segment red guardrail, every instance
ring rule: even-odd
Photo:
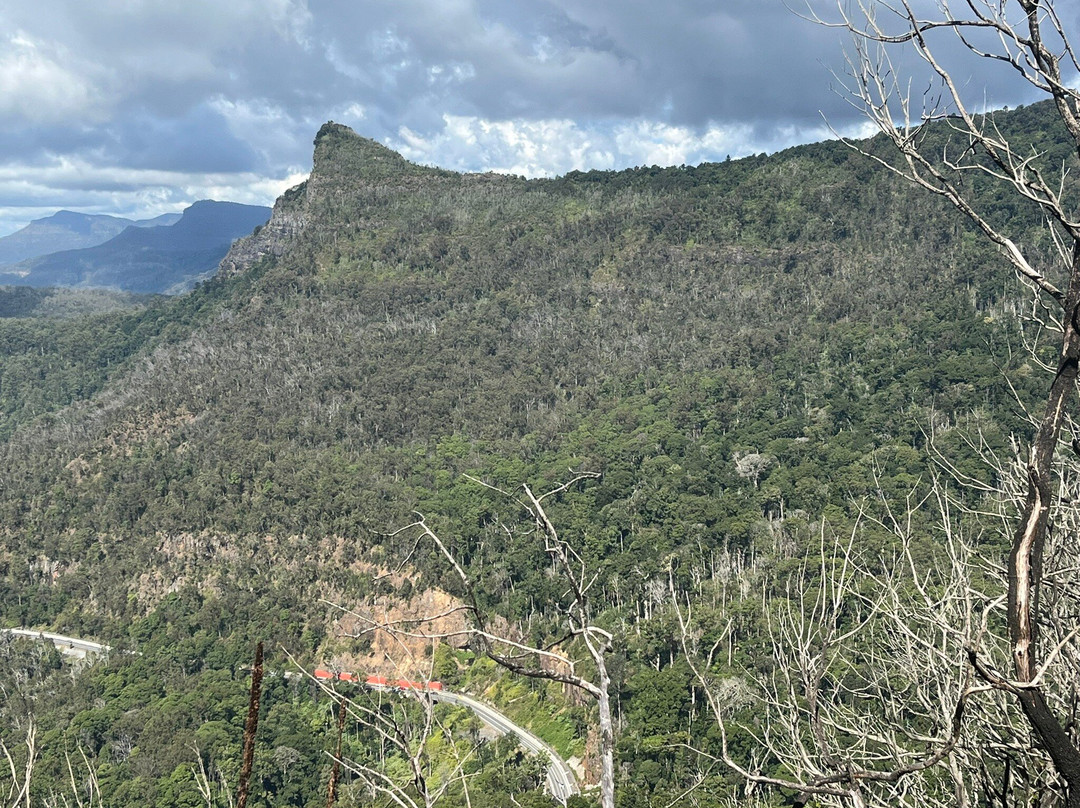
[[[385,677],[374,675],[369,675],[362,681],[369,687],[405,690],[424,690],[440,691],[444,688],[440,681],[420,681],[401,679],[391,681]],[[314,678],[322,680],[334,680],[357,683],[361,681],[359,674],[348,672],[335,672],[324,669],[316,669],[311,672]]]

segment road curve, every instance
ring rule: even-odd
[[[434,701],[463,706],[475,713],[481,720],[501,733],[515,735],[522,746],[532,754],[545,755],[549,760],[546,784],[549,794],[565,805],[570,796],[579,793],[576,779],[570,767],[553,748],[523,727],[519,726],[494,708],[469,696],[445,690],[427,690]],[[63,653],[81,657],[91,654],[105,655],[111,650],[110,646],[80,638],[43,631],[19,628],[0,628],[0,633],[22,636],[41,641],[50,641]]]
[[[548,793],[565,805],[570,796],[579,792],[574,774],[568,765],[553,748],[526,729],[516,724],[492,707],[466,695],[445,690],[437,691],[428,691],[433,700],[463,706],[471,710],[486,723],[503,733],[511,733],[517,736],[521,745],[531,753],[546,755],[550,761],[546,781]]]
[[[102,655],[106,654],[111,650],[110,646],[79,638],[38,630],[18,628],[0,628],[0,632],[13,635],[26,637],[42,641],[47,640],[52,642],[56,648],[63,653],[75,656],[84,657],[88,654],[97,654]]]

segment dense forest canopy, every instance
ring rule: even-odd
[[[40,728],[40,794],[65,781],[64,752],[84,751],[109,805],[199,805],[198,765],[216,766],[235,783],[246,702],[245,672],[254,640],[265,640],[269,665],[369,662],[364,645],[341,636],[332,602],[353,606],[375,596],[409,601],[416,591],[457,586],[436,553],[416,552],[398,528],[423,513],[481,578],[489,607],[544,640],[560,593],[532,536],[502,529],[520,516],[498,493],[478,485],[553,487],[579,469],[602,475],[553,502],[552,516],[597,571],[601,619],[615,635],[621,805],[667,805],[699,775],[703,763],[681,744],[689,737],[707,746],[712,734],[670,610],[672,586],[733,632],[713,656],[729,674],[749,682],[766,669],[763,614],[822,543],[882,504],[922,496],[934,475],[930,442],[962,473],[985,479],[976,445],[1003,450],[1030,429],[1021,408],[1044,378],[1023,346],[1026,294],[994,250],[942,201],[907,187],[841,143],[827,142],[725,163],[572,174],[547,180],[456,173],[418,166],[337,124],[317,134],[313,175],[278,201],[271,223],[234,249],[219,276],[180,298],[94,301],[15,289],[0,291],[0,611],[6,624],[56,628],[136,651],[67,678],[56,657],[23,641],[4,643],[5,739],[13,745],[32,714]],[[266,689],[256,792],[265,805],[315,805],[324,799],[334,716],[312,689],[278,679]],[[474,689],[515,687],[520,709],[563,753],[589,758],[589,707],[548,686],[505,683],[466,650],[441,650],[435,660],[445,681]],[[542,785],[526,760],[495,743],[480,756],[473,807]],[[994,115],[1002,131],[1035,135],[1051,160],[1076,161],[1056,138],[1051,109],[1038,105]],[[1029,224],[1031,244],[1048,251],[1037,214],[987,188],[982,202],[994,218]],[[931,559],[939,547],[933,513],[915,513],[916,553]],[[700,804],[722,805],[739,780],[715,770]],[[859,541],[886,550],[889,532],[866,527]],[[393,582],[381,575],[408,558],[410,574]],[[984,535],[988,555],[1002,553],[1001,537]]]

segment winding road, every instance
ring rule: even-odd
[[[56,648],[66,655],[83,658],[91,654],[100,655],[106,655],[111,650],[110,646],[79,638],[43,631],[18,628],[0,628],[0,632],[7,634],[26,637],[42,641],[51,641]]]
[[[546,783],[548,793],[564,805],[570,796],[580,792],[572,769],[553,748],[523,727],[516,724],[494,708],[469,696],[445,690],[428,690],[434,701],[467,707],[485,723],[500,733],[516,735],[522,747],[533,754],[546,756],[549,761]],[[109,646],[84,639],[43,631],[18,628],[0,628],[0,633],[22,636],[41,641],[49,641],[64,654],[80,658],[90,655],[105,655],[111,650]]]
[[[568,764],[558,755],[556,751],[536,736],[513,722],[507,717],[492,707],[463,694],[446,691],[433,691],[429,691],[432,700],[463,706],[473,711],[482,721],[502,733],[511,733],[517,736],[522,747],[534,754],[548,756],[549,762],[546,783],[549,794],[565,805],[570,796],[579,792],[574,774]]]

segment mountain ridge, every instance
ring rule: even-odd
[[[1015,405],[1043,381],[1016,343],[1024,297],[1001,258],[939,199],[919,193],[840,143],[821,143],[729,163],[572,174],[542,181],[420,168],[335,123],[319,130],[311,178],[279,198],[269,224],[232,248],[219,273],[184,296],[150,301],[143,310],[46,323],[30,318],[0,319],[0,480],[0,612],[7,623],[79,632],[143,653],[91,671],[43,727],[71,727],[104,770],[103,802],[120,805],[201,804],[189,777],[196,755],[237,768],[251,646],[264,640],[272,666],[360,658],[374,646],[342,616],[459,588],[440,553],[400,528],[422,516],[476,580],[476,605],[541,644],[568,645],[554,628],[565,591],[509,491],[554,491],[576,471],[600,472],[602,478],[544,499],[546,512],[585,565],[598,624],[613,634],[613,697],[619,705],[619,787],[628,805],[671,804],[683,796],[696,761],[681,755],[686,743],[708,745],[711,720],[685,663],[670,594],[694,606],[714,675],[747,694],[776,661],[766,653],[771,601],[791,596],[791,583],[822,569],[821,546],[835,534],[864,544],[871,560],[890,559],[894,540],[881,504],[918,501],[929,479],[929,435],[961,473],[978,476],[981,450],[1007,450],[1028,426]],[[253,786],[268,804],[314,804],[323,798],[325,750],[334,731],[323,704],[278,680],[267,683],[260,749],[301,751],[289,774],[268,764]],[[499,702],[533,706],[538,733],[589,757],[591,712],[559,690],[520,685]],[[497,689],[475,649],[438,646],[419,658],[441,679]],[[937,558],[941,533],[930,508],[910,514],[911,559]],[[1039,222],[986,191],[979,205],[1033,239]],[[1054,138],[1041,108],[1001,115],[996,124]],[[43,732],[42,757],[61,773],[72,738]],[[717,804],[736,795],[736,783],[719,773],[697,792]],[[991,560],[1003,549],[981,532],[978,551]],[[750,697],[730,705],[738,717],[754,710]]]
[[[165,214],[146,220],[135,220],[103,214],[85,214],[67,210],[61,210],[49,216],[34,220],[20,230],[0,238],[0,268],[23,261],[58,251],[91,247],[105,242],[130,226],[139,227],[167,226],[180,219],[180,214]]]
[[[107,240],[93,246],[56,252],[28,259],[0,270],[0,282],[43,287],[62,286],[117,289],[139,293],[174,293],[185,290],[212,274],[235,239],[245,235],[265,222],[271,211],[265,207],[204,200],[188,206],[172,225],[153,227],[128,226]]]
[[[797,341],[778,325],[796,316],[817,351],[836,339],[816,323],[890,323],[949,297],[928,292],[954,282],[937,272],[944,254],[956,264],[958,244],[942,250],[949,237],[923,231],[936,202],[912,200],[889,179],[864,174],[858,157],[836,143],[798,150],[775,162],[763,157],[691,168],[634,171],[531,181],[498,175],[460,175],[387,158],[382,148],[336,125],[321,132],[311,179],[281,196],[269,224],[230,253],[234,266],[183,305],[223,312],[155,350],[153,360],[101,400],[85,443],[55,444],[64,468],[86,453],[92,468],[127,461],[98,456],[95,444],[136,441],[158,458],[152,477],[176,481],[159,493],[139,488],[128,474],[117,471],[122,500],[143,503],[125,516],[97,508],[103,500],[76,494],[61,524],[82,524],[167,538],[193,530],[363,535],[365,543],[398,508],[360,506],[342,468],[362,457],[369,489],[393,500],[397,482],[377,476],[395,446],[427,446],[455,435],[513,454],[531,440],[554,448],[529,450],[536,458],[549,455],[597,411],[616,409],[619,389],[638,396],[663,385],[685,386],[699,373],[725,388],[756,363],[767,373],[796,361]],[[240,510],[211,498],[186,514],[173,452],[182,443],[203,474],[230,476],[217,444],[249,447],[231,455],[244,466],[237,489],[251,501]],[[834,241],[836,234],[875,231],[920,232],[909,250],[888,263],[852,257],[889,238]],[[326,513],[287,492],[316,467],[342,487],[343,499]],[[247,264],[236,256],[275,231],[281,252]],[[261,443],[281,445],[273,453],[292,462],[241,461]],[[991,307],[1001,284],[988,275],[971,292]],[[794,176],[804,185],[785,211],[773,201]],[[840,210],[818,190],[826,177],[830,194],[859,201]],[[840,400],[818,391],[808,395],[816,406],[831,412]],[[592,448],[590,464],[611,466],[607,449]],[[27,518],[12,497],[9,526]],[[372,153],[385,159],[374,172],[365,163]]]

